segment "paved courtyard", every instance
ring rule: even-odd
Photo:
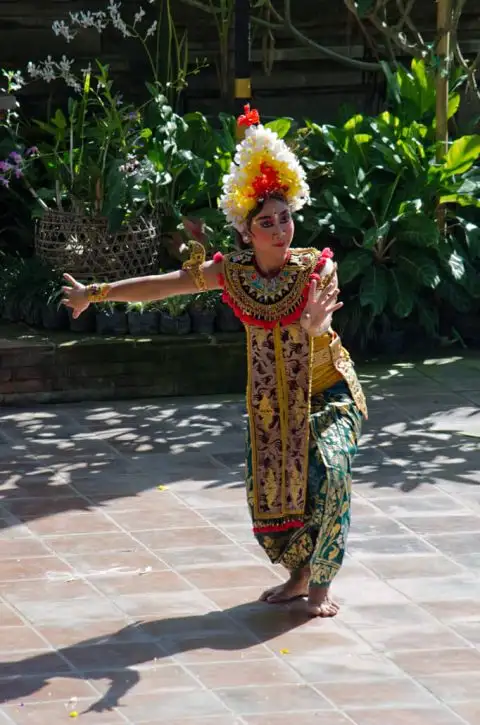
[[[282,580],[282,571],[268,563],[250,533],[242,482],[244,409],[241,399],[158,400],[2,409],[0,419],[0,724],[60,725],[73,719],[83,724],[289,725],[293,722],[326,725],[480,725],[480,357],[439,357],[416,364],[364,368],[371,414],[357,459],[349,556],[334,589],[342,611],[335,620],[306,620],[297,603],[286,609],[256,602],[261,590]]]

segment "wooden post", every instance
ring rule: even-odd
[[[437,159],[440,163],[448,151],[448,128],[449,74],[450,42],[450,29],[452,10],[452,0],[437,0],[437,32],[439,40],[437,48],[438,64],[437,69],[436,92],[436,129],[438,145],[437,150]]]
[[[436,89],[436,130],[437,150],[436,154],[437,162],[441,163],[448,151],[448,143],[449,139],[448,128],[449,78],[450,60],[450,45],[452,10],[452,0],[437,0],[437,35],[438,39],[437,52],[438,61],[437,66]],[[440,232],[444,233],[446,224],[445,209],[439,205],[437,212],[437,220]]]
[[[249,0],[235,0],[235,83],[234,94],[236,109],[238,113],[243,111],[243,105],[249,102],[251,95],[250,47],[250,4]]]

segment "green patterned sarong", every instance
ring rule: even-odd
[[[310,565],[311,574],[310,585],[326,586],[331,582],[342,565],[350,522],[350,511],[352,472],[352,463],[356,452],[363,417],[354,402],[345,383],[340,382],[312,399],[310,422],[310,442],[306,514],[304,528],[292,531],[264,534],[256,534],[256,538],[272,562],[283,564],[290,572]],[[253,519],[253,489],[252,458],[249,432],[247,428],[246,485],[249,508]]]

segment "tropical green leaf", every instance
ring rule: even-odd
[[[375,315],[380,315],[383,311],[387,303],[388,293],[388,276],[385,268],[373,264],[366,272],[362,280],[359,293],[360,305],[363,307],[370,306]]]
[[[448,260],[448,265],[452,274],[453,278],[457,281],[461,281],[465,274],[465,266],[464,259],[455,251],[453,251],[450,256]]]
[[[287,118],[279,118],[265,124],[265,127],[278,134],[279,138],[284,138],[289,132],[292,126],[292,121]]]
[[[389,269],[389,300],[390,306],[397,317],[404,318],[408,317],[411,313],[415,303],[416,297],[416,289],[412,282],[411,277],[397,269]]]
[[[434,260],[419,250],[411,249],[407,255],[399,255],[398,260],[400,267],[409,275],[420,282],[427,287],[433,289],[437,287],[441,280],[440,270]]]
[[[473,164],[480,156],[480,135],[476,135],[464,136],[456,140],[451,146],[446,156],[445,163],[443,167],[443,171],[445,175],[462,174],[469,170]]]
[[[461,94],[453,94],[449,97],[448,108],[448,119],[451,119],[457,112],[460,106],[461,100]]]
[[[349,252],[339,266],[338,272],[340,285],[342,286],[348,283],[364,272],[373,262],[373,258],[372,254],[362,249],[356,249]]]
[[[424,330],[426,331],[430,338],[436,338],[438,334],[439,320],[438,310],[435,308],[429,307],[422,302],[419,302],[418,309],[419,321]]]
[[[480,227],[473,223],[465,220],[460,220],[462,224],[464,231],[469,251],[473,258],[480,258]]]
[[[394,231],[394,235],[400,242],[407,242],[416,246],[432,246],[436,245],[439,239],[439,230],[436,222],[425,214],[421,213],[408,213],[398,218]]]
[[[443,280],[439,286],[437,292],[442,298],[451,304],[454,308],[456,310],[463,313],[467,313],[471,310],[473,301],[471,295],[464,289],[458,285],[447,280]]]

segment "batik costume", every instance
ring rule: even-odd
[[[220,278],[224,300],[244,324],[246,332],[248,369],[247,401],[248,425],[246,444],[246,487],[254,534],[272,562],[283,564],[290,572],[309,565],[311,572],[310,584],[324,586],[330,583],[342,564],[350,520],[351,473],[363,416],[367,416],[366,402],[348,353],[332,329],[313,337],[299,323],[307,302],[311,281],[316,278],[319,289],[329,284],[330,275],[319,275],[332,254],[330,250],[292,249],[277,275],[265,277],[256,265],[253,250],[214,256],[217,262],[223,262],[223,273]],[[309,199],[304,171],[284,142],[273,132],[264,128],[247,108],[243,123],[248,128],[225,182],[220,205],[230,222],[241,231],[249,213],[260,200],[281,192],[292,211],[298,210]]]

